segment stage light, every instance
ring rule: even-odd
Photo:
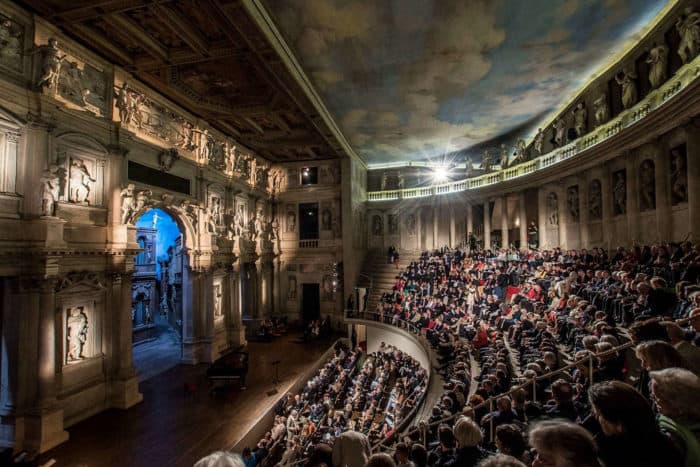
[[[442,183],[448,180],[448,168],[446,167],[434,167],[432,176],[435,183]]]

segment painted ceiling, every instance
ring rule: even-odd
[[[621,50],[665,5],[665,0],[263,0],[264,4],[353,148],[371,165],[404,161],[438,160],[450,154],[469,152],[471,148],[519,131],[527,132],[570,98],[591,75]]]

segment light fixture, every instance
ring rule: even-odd
[[[432,177],[434,182],[437,183],[441,183],[447,181],[448,177],[448,167],[442,166],[438,166],[440,167],[435,167],[433,170]]]

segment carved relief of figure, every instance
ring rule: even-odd
[[[613,193],[614,215],[624,215],[626,212],[626,174],[624,170],[616,171],[614,175],[615,179],[613,189]]]
[[[324,230],[331,230],[332,214],[330,209],[331,208],[325,207],[322,212],[321,217],[321,229]]]
[[[50,89],[56,89],[62,61],[66,58],[66,55],[59,55],[58,42],[55,38],[49,38],[48,44],[42,45],[38,47],[31,53],[32,55],[37,53],[41,54],[41,62],[40,75],[34,85],[38,88],[47,87]]]
[[[566,144],[566,124],[563,118],[560,118],[555,121],[553,125],[554,131],[554,141],[558,147],[560,147]]]
[[[135,184],[129,184],[121,190],[120,194],[122,203],[121,204],[121,223],[125,224],[129,223],[131,218],[134,213],[135,203],[134,194]]]
[[[609,118],[609,109],[607,99],[607,94],[603,91],[593,102],[594,111],[594,115],[596,127],[601,125],[607,122]]]
[[[243,213],[238,210],[233,213],[233,225],[232,232],[233,230],[233,235],[237,237],[241,235],[243,230],[244,224]]]
[[[639,179],[640,201],[640,211],[652,210],[656,208],[655,167],[654,162],[648,159],[643,161],[640,168]]]
[[[542,129],[543,128],[538,128],[538,130],[534,138],[534,148],[538,155],[542,155],[543,153],[544,137],[544,133]]]
[[[14,25],[12,21],[8,19],[0,20],[0,62],[19,62],[21,54],[21,44],[20,40],[21,34],[21,27],[18,25]]]
[[[556,193],[550,192],[547,199],[547,203],[548,221],[549,225],[555,226],[559,224],[558,199]]]
[[[280,238],[279,234],[280,232],[280,226],[279,221],[277,217],[274,217],[270,225],[271,225],[272,240],[279,240]]]
[[[87,203],[91,188],[92,183],[97,181],[91,177],[87,168],[83,160],[76,158],[72,158],[70,173],[70,186],[69,201],[76,203]]]
[[[576,107],[573,111],[574,121],[574,127],[577,137],[581,137],[586,133],[587,127],[587,118],[588,114],[584,102],[579,102]]]
[[[211,143],[207,128],[202,130],[196,130],[198,137],[198,142],[196,145],[197,157],[198,163],[208,164],[210,157]]]
[[[686,146],[682,145],[671,149],[671,177],[672,199],[672,204],[675,205],[686,202],[688,201],[687,180],[687,159]]]
[[[41,180],[42,184],[42,216],[54,216],[55,212],[55,206],[59,198],[61,175],[61,168],[53,163],[45,173]]]
[[[527,154],[526,156],[527,151],[526,144],[524,139],[521,138],[517,140],[515,151],[515,155],[514,164],[518,164],[527,161]]]
[[[700,14],[693,11],[693,7],[686,7],[682,16],[677,20],[675,25],[681,39],[678,48],[678,53],[684,65],[693,60],[700,50]]]
[[[602,217],[602,203],[601,184],[599,180],[592,180],[589,185],[589,220],[600,220]]]
[[[572,186],[567,189],[567,202],[571,223],[578,223],[580,218],[579,203],[579,199],[578,186]]]
[[[213,288],[213,307],[214,317],[217,318],[223,316],[222,311],[222,307],[221,305],[222,301],[221,284],[215,284]]]
[[[255,241],[257,238],[259,233],[258,226],[257,216],[255,215],[251,215],[251,217],[248,223],[248,236],[250,241]]]
[[[409,214],[406,219],[406,229],[408,234],[411,235],[415,235],[416,229],[416,215],[414,214]]]
[[[295,232],[296,228],[296,214],[294,210],[294,206],[290,205],[287,208],[286,220],[286,224],[287,232]]]
[[[399,232],[399,220],[398,215],[394,214],[390,214],[388,217],[388,231],[389,235],[397,235]]]
[[[378,236],[384,235],[383,234],[383,224],[382,217],[379,215],[374,215],[372,219],[372,231],[373,235]]]
[[[133,106],[132,102],[132,98],[133,98],[126,82],[124,82],[117,92],[116,99],[116,103],[119,113],[119,118],[122,123],[127,125],[131,123]]]
[[[163,151],[159,155],[159,166],[162,171],[167,172],[171,170],[175,162],[179,157],[177,150],[173,148]]]
[[[296,276],[292,275],[288,275],[288,288],[287,299],[290,300],[296,300],[297,298],[297,281]]]
[[[621,98],[623,109],[629,109],[637,103],[638,97],[636,83],[637,73],[632,69],[624,69],[615,76],[616,81],[621,87]]]
[[[236,155],[236,146],[232,144],[230,140],[226,140],[224,144],[224,153],[225,161],[224,159],[226,173],[230,174],[234,172],[235,167],[236,159],[235,161]]]
[[[134,214],[140,214],[147,206],[150,202],[150,198],[152,194],[151,190],[139,190],[136,194],[134,208]]]
[[[88,326],[88,322],[87,317],[83,310],[83,307],[74,307],[69,310],[67,318],[66,327],[67,350],[66,357],[67,362],[75,362],[83,359],[83,352],[84,346],[87,340]]]
[[[663,43],[659,45],[654,44],[654,47],[650,50],[645,62],[649,65],[649,80],[653,89],[657,88],[665,82],[667,77],[667,59],[669,50],[667,46]]]
[[[206,213],[207,215],[207,219],[208,231],[211,233],[217,233],[217,225],[220,224],[220,218],[221,214],[220,209],[220,198],[212,197],[210,206]]]
[[[508,159],[509,161],[508,149],[506,145],[505,144],[501,144],[500,149],[500,157],[499,162],[501,169],[504,169],[508,167]]]
[[[491,170],[492,162],[493,164],[492,159],[490,153],[488,149],[486,149],[483,156],[482,160],[481,167],[484,172],[488,172]]]

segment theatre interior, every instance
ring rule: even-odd
[[[170,466],[223,467],[538,467],[700,467],[700,0],[5,0],[0,3],[0,353],[0,465],[49,467]]]

